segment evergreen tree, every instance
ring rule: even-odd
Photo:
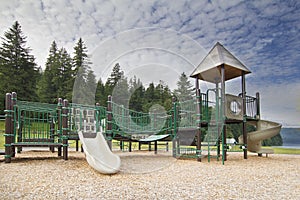
[[[183,72],[180,77],[178,82],[177,83],[177,89],[174,90],[174,95],[176,96],[179,101],[183,101],[191,99],[193,96],[193,92],[192,85],[188,79],[188,78],[184,72]]]
[[[171,109],[172,109],[172,95],[171,91],[167,85],[165,85],[163,89],[163,106],[165,109],[167,111]]]
[[[49,55],[47,59],[45,71],[43,73],[42,77],[39,82],[38,87],[38,94],[41,102],[53,103],[57,103],[57,98],[64,98],[71,99],[72,95],[73,83],[73,79],[72,60],[65,48],[58,49],[55,41],[52,42],[49,52]]]
[[[74,81],[74,73],[72,63],[72,59],[70,55],[66,50],[65,48],[61,48],[59,52],[59,68],[57,76],[56,77],[55,76],[53,81],[55,82],[57,77],[61,80],[57,80],[57,83],[59,83],[59,85],[57,85],[58,90],[57,93],[57,97],[65,98],[71,100]]]
[[[124,77],[124,73],[121,69],[119,63],[116,63],[112,70],[112,71],[106,82],[105,87],[105,92],[107,96],[110,95],[112,95],[113,90],[116,85],[120,79],[121,79],[123,75]]]
[[[145,100],[144,102],[143,109],[144,112],[148,112],[150,107],[156,103],[157,103],[157,98],[155,92],[155,88],[154,83],[150,83],[148,87],[145,92],[144,96]]]
[[[129,87],[128,82],[126,77],[122,76],[118,81],[113,89],[112,93],[113,101],[118,104],[126,106],[128,106],[129,102],[130,95],[129,91]]]
[[[59,63],[58,62],[58,50],[57,45],[55,41],[53,41],[50,48],[48,57],[46,63],[45,71],[44,71],[40,80],[38,84],[38,90],[37,88],[39,100],[42,102],[49,103],[53,103],[57,102],[57,98],[56,91],[58,89],[53,86],[53,80],[55,75],[53,71],[53,69],[58,68]]]
[[[72,100],[74,103],[89,104],[93,104],[95,103],[96,81],[95,76],[93,72],[90,67],[91,63],[88,57],[87,50],[87,48],[84,43],[82,39],[80,38],[74,48],[74,52],[73,65],[75,70],[76,78],[74,83],[73,92],[73,96]]]
[[[97,87],[95,96],[96,102],[100,103],[101,106],[107,106],[107,97],[105,93],[105,87],[101,79],[102,78],[100,78],[97,83]]]
[[[21,25],[16,21],[8,31],[4,33],[3,41],[0,48],[0,74],[1,82],[0,86],[1,104],[4,100],[5,93],[14,91],[18,93],[18,98],[22,100],[37,100],[36,89],[36,85],[37,79],[39,75],[39,71],[35,64],[35,60],[34,56],[30,54],[30,48],[26,46],[26,37],[23,33],[21,29]],[[1,106],[3,107],[3,103]]]
[[[145,88],[144,88],[142,83],[139,78],[137,81],[136,76],[134,76],[133,79],[130,79],[130,90],[129,90],[131,95],[129,103],[129,108],[133,110],[141,112],[143,111],[144,97]]]

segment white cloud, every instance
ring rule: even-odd
[[[39,65],[43,66],[46,60],[51,42],[55,39],[59,46],[64,46],[71,54],[75,44],[80,36],[85,41],[97,72],[109,74],[114,62],[120,61],[122,67],[127,68],[132,75],[134,70],[149,79],[147,69],[154,66],[157,73],[161,67],[166,70],[170,65],[175,73],[183,68],[188,76],[191,72],[189,65],[197,65],[215,42],[219,41],[252,70],[253,74],[247,76],[249,92],[253,88],[260,90],[263,100],[262,107],[263,117],[280,119],[279,113],[285,113],[287,124],[297,123],[299,112],[292,111],[291,105],[289,114],[281,109],[283,104],[292,105],[300,98],[292,94],[290,89],[299,78],[300,70],[298,66],[300,59],[299,49],[300,45],[300,21],[299,12],[300,4],[297,0],[292,2],[242,1],[173,1],[119,0],[103,1],[90,0],[84,2],[80,0],[63,0],[59,1],[49,0],[29,0],[24,1],[12,0],[0,2],[0,33],[2,37],[16,19],[21,23],[23,31],[27,38],[27,45],[31,47]],[[273,101],[273,95],[277,90],[285,92],[287,98],[278,98]],[[153,79],[161,79],[153,73]],[[145,70],[144,74],[135,66]],[[229,84],[235,87],[234,82]],[[166,79],[170,78],[166,74]]]

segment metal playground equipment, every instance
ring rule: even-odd
[[[88,162],[97,167],[98,163],[112,163],[119,166],[118,158],[114,158],[108,151],[106,147],[97,149],[96,146],[103,145],[112,149],[112,140],[119,141],[122,150],[125,141],[129,143],[129,151],[131,151],[131,143],[148,144],[154,143],[155,152],[157,152],[158,141],[172,142],[173,157],[187,156],[195,158],[199,161],[207,156],[209,161],[213,158],[222,159],[222,164],[227,159],[226,155],[231,146],[226,140],[226,126],[233,123],[241,125],[243,134],[235,145],[234,151],[242,151],[246,160],[248,150],[259,154],[259,155],[271,153],[261,149],[261,140],[274,136],[280,132],[281,124],[260,120],[260,100],[258,92],[255,97],[246,96],[246,86],[245,75],[252,72],[219,43],[217,43],[190,76],[195,78],[196,96],[189,100],[180,102],[173,98],[172,109],[163,112],[159,109],[153,109],[147,113],[138,112],[127,108],[114,102],[112,97],[108,96],[107,107],[97,105],[85,105],[70,103],[66,100],[59,99],[57,104],[48,104],[33,102],[18,101],[16,93],[6,94],[5,125],[5,162],[9,163],[16,152],[21,152],[23,147],[49,147],[52,152],[57,148],[58,155],[67,161],[68,155],[69,140],[75,140],[77,151],[79,138],[86,145],[85,149],[87,154]],[[230,80],[241,76],[241,92],[234,95],[225,93],[225,81]],[[209,89],[204,93],[200,92],[199,80],[205,81],[215,84],[215,88]],[[247,133],[246,128],[247,122],[255,126],[258,131]],[[118,171],[116,167],[111,171],[106,171],[99,167],[106,173],[114,173]],[[108,155],[96,156],[94,156],[100,153]],[[95,138],[98,138],[99,142],[94,142]],[[87,145],[95,145],[94,149]]]

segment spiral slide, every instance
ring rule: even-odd
[[[275,136],[280,133],[281,128],[281,124],[274,122],[264,120],[260,120],[256,122],[248,122],[251,123],[253,125],[255,125],[257,130],[253,132],[248,133],[247,136],[248,134],[247,140],[248,138],[248,151],[255,153],[261,154],[265,153],[266,154],[270,154],[275,152],[271,149],[262,149],[261,145],[261,141],[272,137]],[[239,141],[242,141],[242,135],[239,139]]]
[[[83,147],[86,157],[86,159],[90,166],[92,167],[99,172],[103,174],[113,174],[117,173],[120,169],[121,161],[119,156],[112,153],[102,133],[102,131],[95,133],[84,133],[81,131],[79,131],[79,137]]]

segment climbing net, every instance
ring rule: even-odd
[[[149,134],[147,135],[162,133],[160,132],[171,130],[172,128],[172,111],[164,112],[159,109],[153,109],[147,113],[139,112],[126,108],[122,105],[117,104],[112,101],[112,109],[111,113],[113,117],[112,124],[113,130],[121,133],[125,133],[130,135],[135,134]]]
[[[198,105],[196,99],[193,99],[189,100],[175,103],[176,105],[175,110],[176,108],[176,117],[177,127],[182,129],[189,128],[197,128],[197,123],[199,122],[197,113]]]

